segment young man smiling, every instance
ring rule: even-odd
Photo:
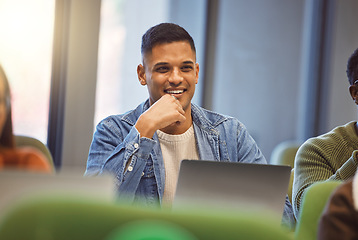
[[[190,44],[186,41],[178,41],[169,43],[156,45],[147,52],[142,52],[143,56],[143,66],[141,63],[137,68],[138,77],[142,85],[147,85],[149,96],[149,102],[152,108],[141,115],[138,120],[135,126],[142,137],[152,138],[155,131],[159,129],[166,133],[174,135],[185,133],[192,124],[191,111],[191,100],[195,91],[195,85],[198,83],[199,65],[196,61],[196,55]]]
[[[124,114],[111,116],[101,121],[98,125],[90,148],[86,171],[86,175],[95,175],[109,173],[115,176],[118,181],[118,195],[132,202],[139,202],[146,205],[170,205],[173,199],[179,171],[180,161],[184,159],[242,162],[266,164],[266,160],[255,142],[246,129],[244,125],[234,118],[208,111],[196,105],[191,102],[199,76],[199,65],[196,61],[196,52],[194,42],[192,38],[185,29],[175,24],[169,23],[162,23],[151,28],[143,35],[141,51],[142,55],[142,64],[138,65],[137,70],[138,78],[141,85],[147,85],[150,98],[135,109]],[[284,214],[284,222],[290,224],[292,220],[292,208],[287,198]]]

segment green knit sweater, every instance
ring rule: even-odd
[[[345,125],[337,127],[331,131],[327,133],[317,137],[309,139],[300,147],[296,155],[294,169],[294,178],[292,199],[293,201],[294,215],[298,218],[302,196],[306,188],[317,181],[334,180],[345,180],[351,178],[355,173],[357,169],[358,157],[358,137],[355,131],[355,122],[350,122]]]

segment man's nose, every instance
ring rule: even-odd
[[[180,70],[175,68],[171,73],[168,80],[171,84],[177,85],[181,83],[183,80],[183,76],[182,78],[181,72]]]

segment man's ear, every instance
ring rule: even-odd
[[[351,85],[349,88],[349,91],[352,98],[354,102],[358,105],[358,87],[354,84],[355,85]]]
[[[137,67],[137,73],[138,79],[141,85],[144,85],[142,86],[146,85],[146,80],[145,69],[143,65],[141,64],[140,63]]]
[[[199,63],[196,63],[196,69],[195,67],[196,75],[196,85],[198,83],[199,73]]]

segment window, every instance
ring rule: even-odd
[[[184,27],[192,36],[196,44],[198,63],[202,62],[202,49],[204,48],[205,18],[206,1],[177,0],[102,0],[98,63],[98,74],[96,96],[95,125],[104,118],[112,114],[124,113],[124,112],[134,108],[141,102],[148,98],[147,87],[140,85],[137,78],[136,67],[141,61],[140,46],[141,48],[141,38],[145,31],[151,27],[162,22],[174,22]],[[198,86],[193,100],[200,99],[200,86]],[[200,79],[198,85],[202,85]]]
[[[14,133],[17,134],[33,136],[44,142],[47,140],[47,132],[49,105],[49,94],[50,90],[52,46],[55,0],[0,0],[0,27],[1,31],[0,42],[0,63],[3,66],[9,80],[12,94],[12,104]]]
[[[163,21],[167,21],[168,4],[166,0],[144,1],[146,0],[102,0],[98,63],[98,74],[96,98],[95,126],[101,120],[108,115],[121,113],[133,108],[141,102],[146,99],[148,95],[145,87],[140,87],[137,79],[136,70],[136,66],[141,62],[140,49],[140,43],[142,34],[151,26]],[[150,19],[146,17],[149,8],[151,13]]]

